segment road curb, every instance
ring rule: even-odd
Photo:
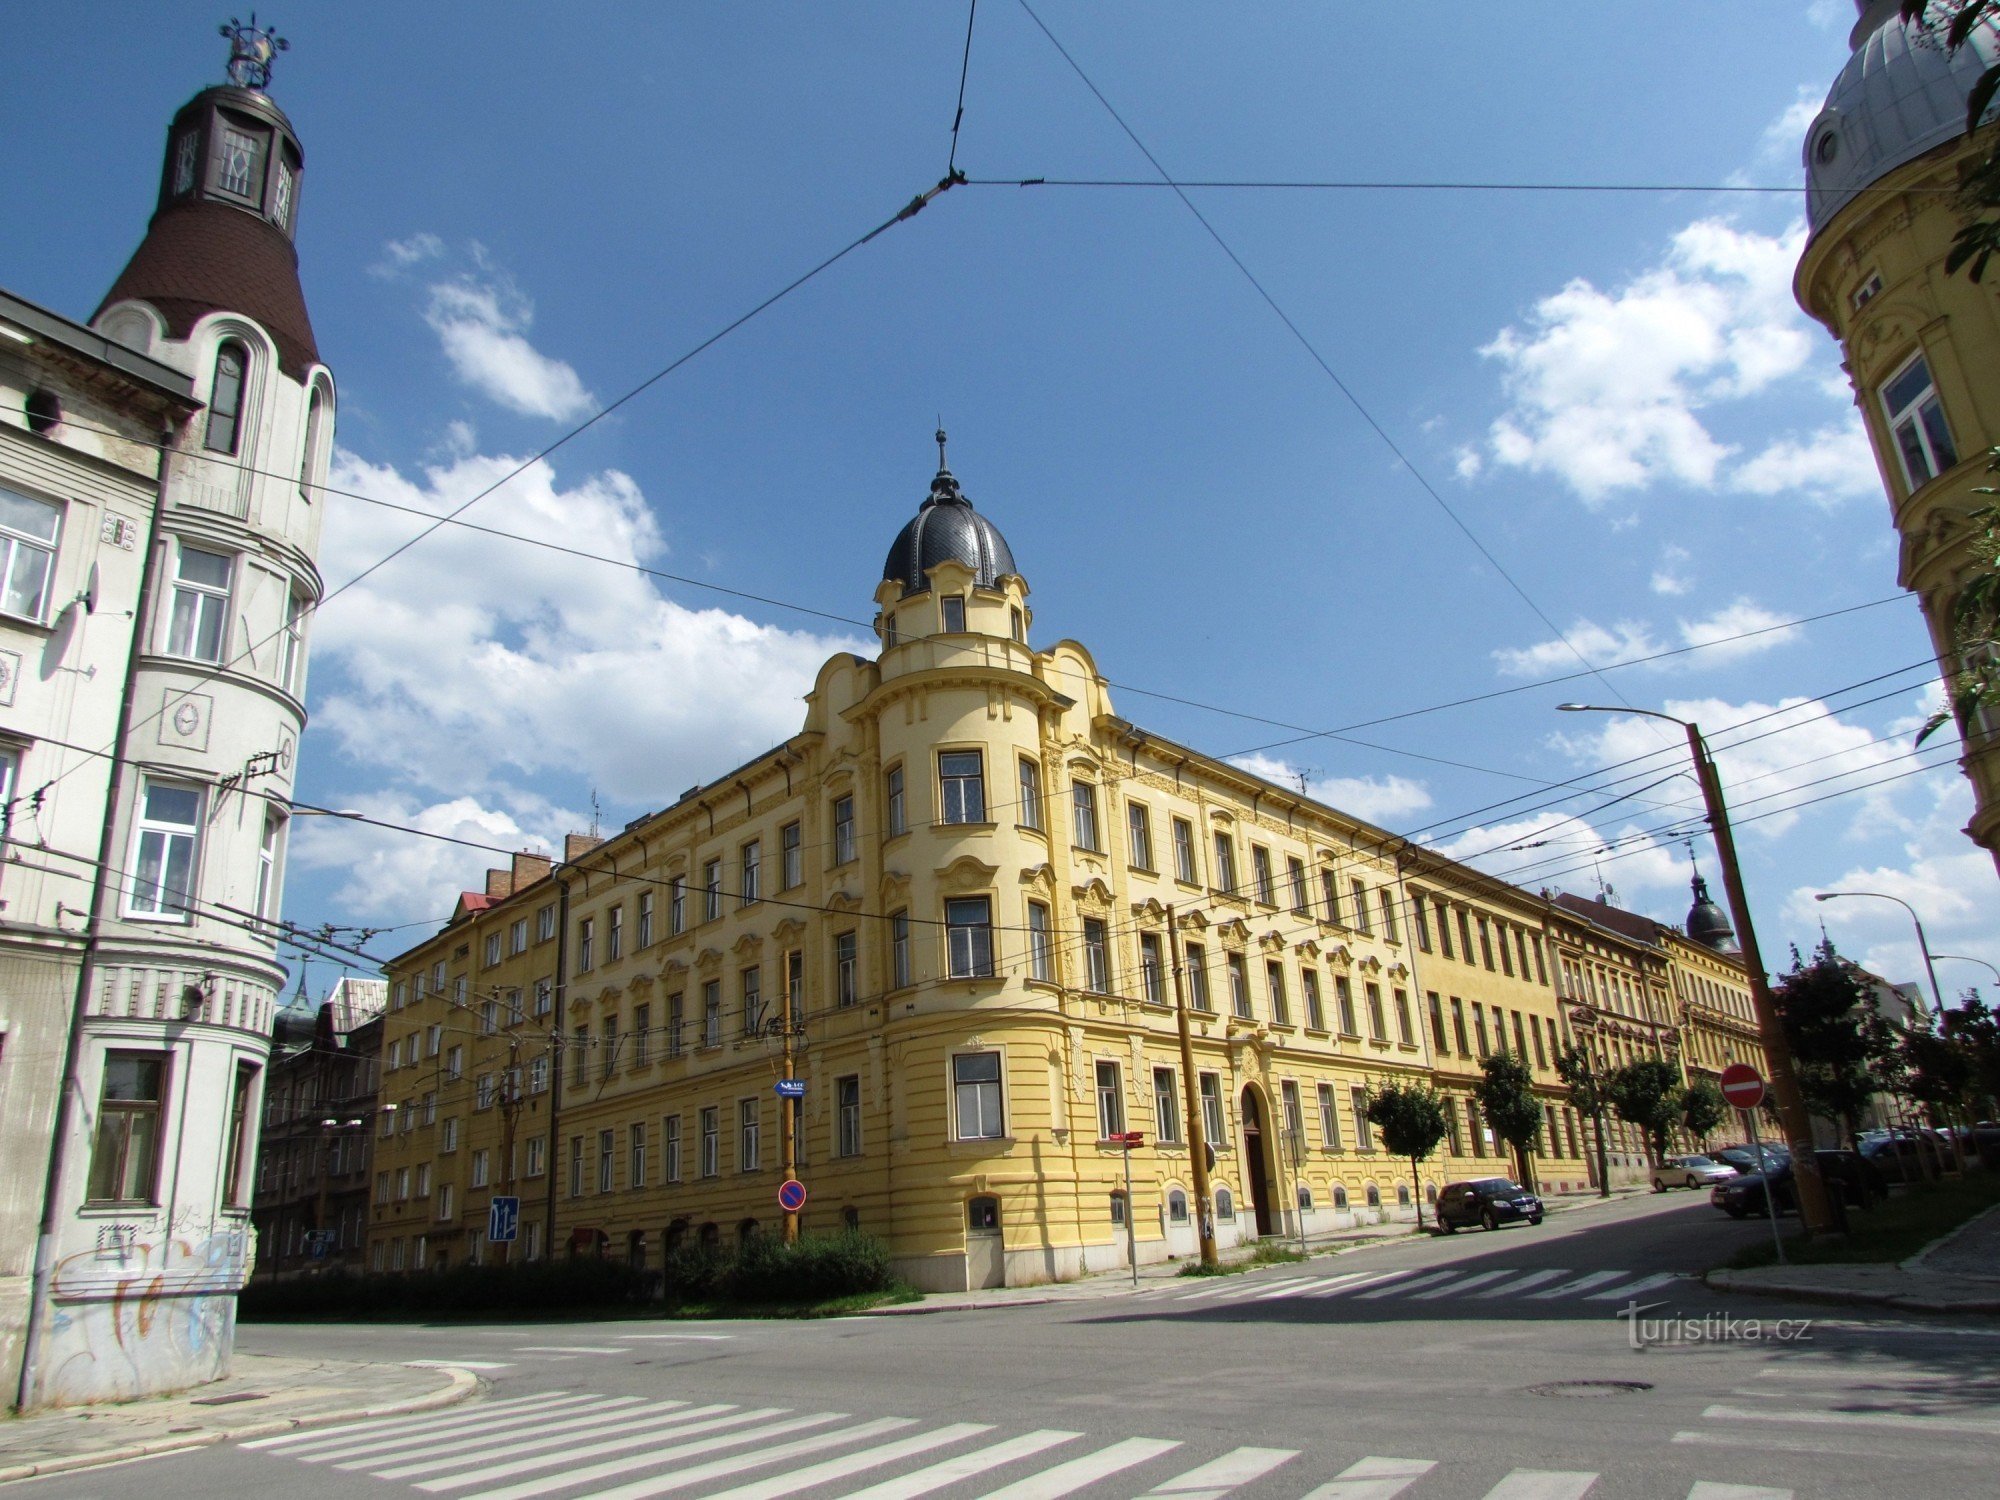
[[[1886,1307],[1902,1311],[1949,1314],[1954,1313],[2000,1314],[2000,1298],[1931,1298],[1903,1293],[1877,1293],[1797,1283],[1737,1283],[1729,1272],[1709,1272],[1701,1279],[1708,1288],[1717,1292],[1780,1297],[1833,1305]]]
[[[451,1378],[444,1388],[407,1400],[271,1420],[246,1427],[164,1435],[159,1438],[98,1451],[0,1467],[0,1484],[113,1464],[231,1441],[243,1441],[347,1422],[417,1414],[458,1404],[478,1390],[481,1381],[475,1373],[458,1367],[436,1367]]]

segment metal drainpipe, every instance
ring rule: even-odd
[[[140,585],[121,688],[117,733],[107,775],[105,816],[93,878],[89,916],[72,1007],[43,1194],[43,1202],[28,1303],[16,1407],[26,1410],[33,1392],[46,1327],[67,1144],[76,1122],[81,1086],[79,1077],[83,1030],[96,963],[105,898],[109,888],[127,750],[134,711],[137,667],[152,624],[152,602],[157,578],[161,520],[167,501],[175,429],[166,423],[160,447],[160,471],[146,538]]]
[[[550,1038],[551,1084],[551,1107],[548,1130],[545,1258],[555,1259],[557,1176],[559,1167],[558,1132],[564,1069],[563,1040],[566,1010],[568,910],[569,887],[562,877],[562,866],[559,862],[553,869],[558,891],[556,970],[552,987],[552,1016]]]

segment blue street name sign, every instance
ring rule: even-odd
[[[806,1081],[802,1079],[778,1079],[773,1086],[778,1097],[790,1098],[804,1098],[807,1091]]]
[[[520,1199],[516,1196],[496,1196],[490,1201],[488,1236],[489,1241],[496,1243],[510,1243],[517,1239]]]

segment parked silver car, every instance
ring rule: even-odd
[[[1675,1187],[1698,1188],[1733,1179],[1737,1174],[1735,1167],[1704,1155],[1695,1154],[1667,1158],[1650,1174],[1654,1192],[1665,1192]]]

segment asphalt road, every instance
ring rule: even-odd
[[[31,1484],[36,1496],[311,1500],[360,1493],[469,1500],[635,1500],[666,1493],[702,1500],[916,1500],[1097,1500],[1144,1496],[1157,1500],[1596,1500],[1760,1500],[1813,1496],[1991,1496],[2000,1491],[2000,1322],[1972,1325],[1712,1295],[1692,1275],[1769,1228],[1721,1218],[1695,1193],[1594,1205],[1529,1226],[1391,1244],[1220,1280],[1152,1282],[1142,1292],[1030,1307],[821,1321],[245,1328],[244,1349],[472,1365],[492,1384],[479,1401],[434,1416],[197,1452]]]

